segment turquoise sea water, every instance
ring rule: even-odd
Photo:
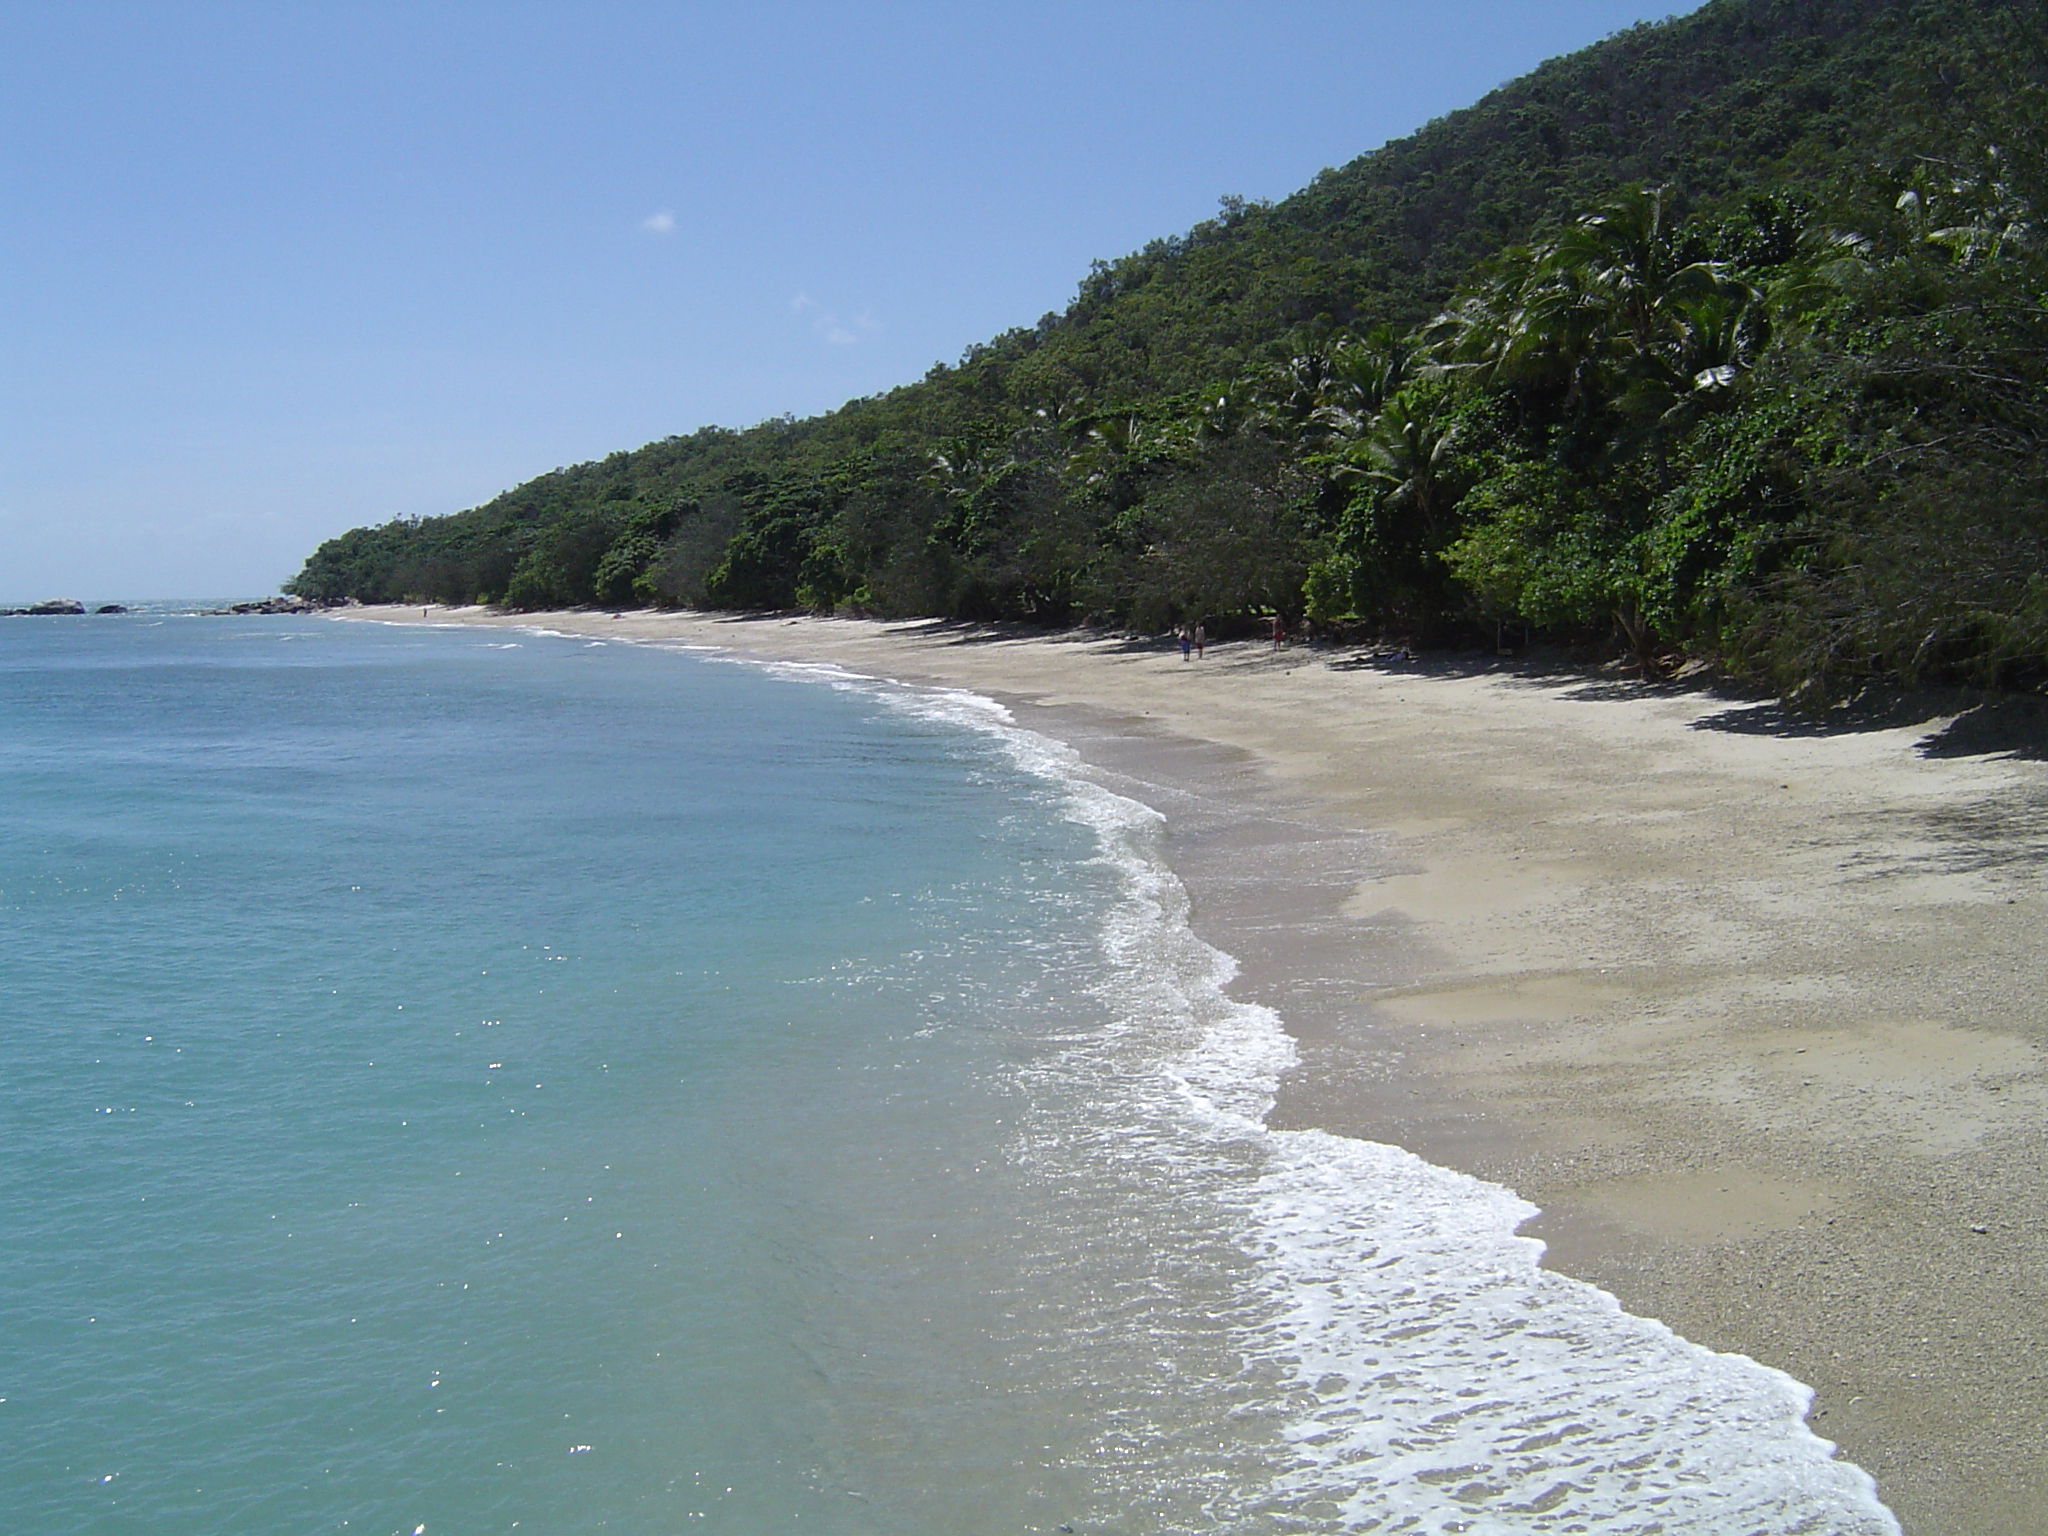
[[[61,1533],[872,1532],[1882,1532],[1896,1529],[1864,1477],[1802,1428],[1803,1389],[1749,1362],[1710,1354],[1535,1266],[1517,1198],[1384,1147],[1262,1127],[1267,1098],[1291,1051],[1274,1018],[1224,995],[1230,962],[1194,940],[1151,813],[1092,784],[1067,754],[979,699],[684,652],[513,632],[148,614],[0,623],[0,1529]]]

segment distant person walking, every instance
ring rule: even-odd
[[[1271,623],[1271,638],[1273,647],[1276,651],[1284,645],[1286,638],[1286,630],[1283,618],[1277,612],[1273,617]]]
[[[1200,660],[1204,653],[1206,640],[1205,626],[1199,621],[1194,625],[1192,635],[1195,657]]]
[[[1188,661],[1194,644],[1192,630],[1184,623],[1177,631],[1178,642],[1182,658],[1184,663]]]

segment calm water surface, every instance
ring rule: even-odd
[[[1274,1019],[1224,996],[1230,962],[1194,940],[1151,813],[1090,784],[1065,754],[979,699],[534,633],[152,615],[0,623],[0,1529],[59,1533],[866,1532],[1881,1532],[1895,1529],[1863,1477],[1803,1430],[1798,1384],[1622,1315],[1602,1294],[1535,1269],[1518,1199],[1383,1147],[1262,1127],[1268,1093],[1292,1056]]]

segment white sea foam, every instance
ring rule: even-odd
[[[1225,1422],[1283,1426],[1261,1464],[1271,1485],[1233,1494],[1215,1528],[1524,1536],[1570,1532],[1617,1536],[1885,1536],[1899,1529],[1868,1476],[1805,1426],[1811,1391],[1781,1371],[1687,1342],[1659,1322],[1630,1315],[1605,1291],[1540,1267],[1542,1244],[1515,1233],[1537,1210],[1510,1190],[1433,1165],[1395,1146],[1265,1125],[1279,1079],[1296,1054],[1275,1013],[1227,996],[1236,964],[1192,933],[1186,890],[1160,854],[1161,815],[1090,780],[1072,748],[1018,726],[1000,703],[963,690],[914,689],[826,664],[754,663],[777,675],[870,693],[903,713],[993,735],[1020,769],[1060,787],[1067,815],[1090,830],[1120,889],[1101,934],[1115,1023],[1104,1038],[1076,1044],[1062,1064],[1103,1124],[1099,1143],[1131,1161],[1158,1163],[1159,1188],[1203,1194],[1230,1220],[1246,1257],[1242,1294],[1228,1301],[1245,1382],[1262,1401],[1230,1400]]]
[[[1514,1233],[1537,1209],[1507,1189],[1433,1165],[1399,1148],[1315,1131],[1273,1131],[1264,1125],[1280,1075],[1296,1055],[1274,1012],[1228,998],[1235,963],[1191,933],[1185,889],[1157,853],[1158,814],[1083,778],[1072,750],[1015,726],[993,701],[955,692],[896,695],[899,706],[1000,733],[1021,768],[1066,782],[1070,814],[1092,828],[1125,887],[1104,938],[1139,1015],[1161,1007],[1204,1022],[1191,1046],[1158,1064],[1157,1084],[1199,1136],[1255,1142],[1262,1154],[1244,1240],[1257,1258],[1267,1315],[1244,1348],[1284,1380],[1289,1462],[1274,1484],[1278,1506],[1336,1511],[1342,1529],[1485,1533],[1870,1533],[1898,1531],[1869,1477],[1804,1425],[1812,1393],[1780,1370],[1688,1343],[1659,1322],[1628,1315],[1607,1292],[1540,1267],[1542,1244]]]

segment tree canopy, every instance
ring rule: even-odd
[[[2032,7],[2003,0],[1715,0],[1687,17],[1621,32],[1266,206],[1227,198],[1215,219],[1090,271],[1067,310],[993,339],[919,381],[809,420],[704,430],[538,477],[466,513],[354,530],[321,546],[289,589],[307,598],[808,609],[1147,626],[1275,613],[1423,640],[1516,632],[1619,647],[1649,669],[1695,655],[1813,700],[1920,680],[2031,687],[2048,680],[2048,240],[2048,33]]]

